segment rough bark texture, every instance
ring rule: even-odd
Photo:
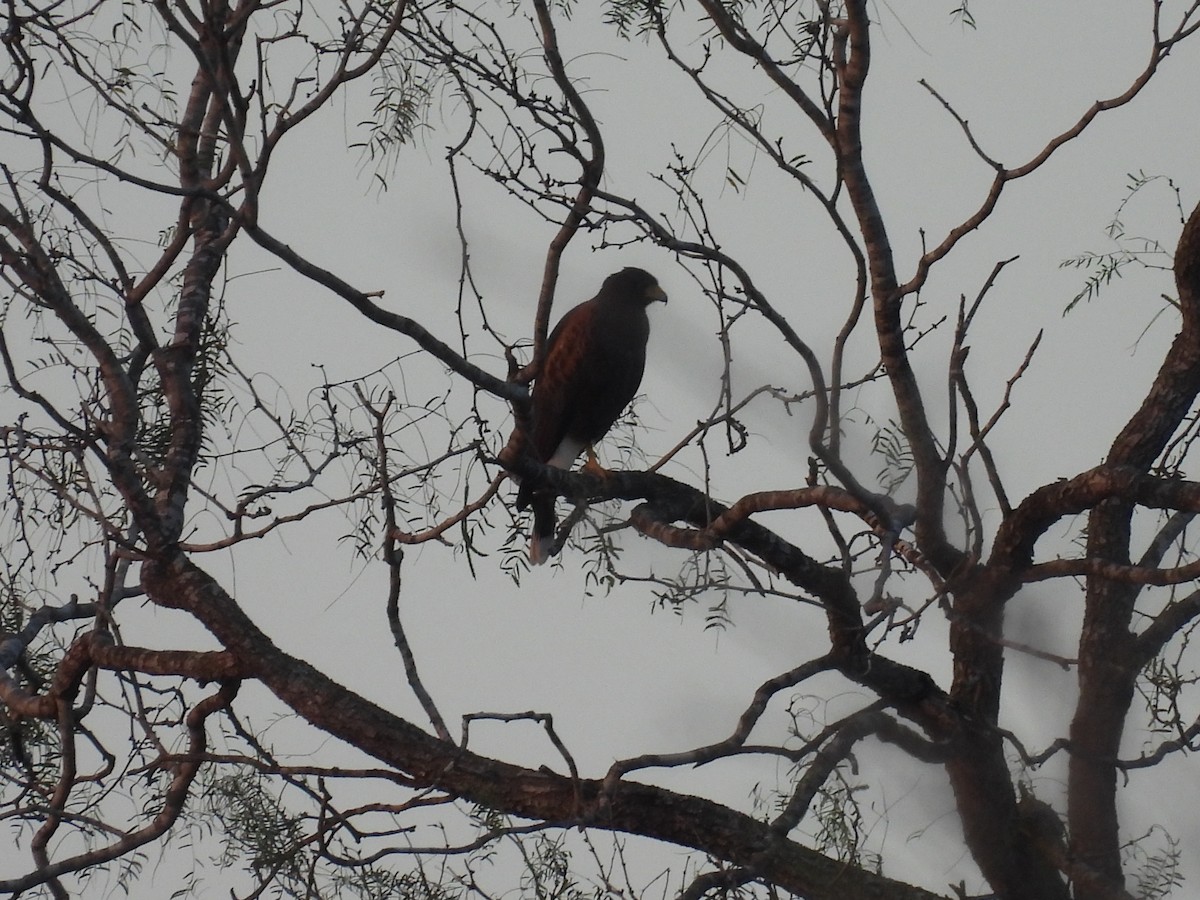
[[[1140,665],[1131,621],[1139,586],[1093,576],[1088,579],[1079,661],[1080,699],[1069,731],[1073,755],[1068,784],[1069,814],[1072,854],[1113,886],[1123,887],[1117,794],[1117,759]],[[1145,400],[1115,439],[1105,465],[1127,467],[1143,473],[1154,464],[1200,393],[1200,204],[1186,222],[1176,253],[1174,269],[1183,323]],[[1134,503],[1112,498],[1097,505],[1089,517],[1088,558],[1127,564],[1130,560],[1130,527]],[[1102,897],[1102,887],[1081,886],[1077,893],[1080,900]]]
[[[533,0],[540,53],[509,49],[489,13],[446,4],[342,4],[338,29],[311,41],[301,4],[284,19],[273,4],[212,0],[198,4],[124,4],[154,20],[156,40],[195,67],[186,93],[143,103],[158,81],[122,67],[96,68],[87,12],[72,23],[16,2],[2,42],[11,70],[0,87],[2,127],[37,150],[29,173],[4,166],[0,212],[0,268],[13,296],[0,325],[6,387],[41,419],[0,427],[14,520],[29,558],[8,569],[62,573],[101,553],[104,572],[84,571],[97,596],[26,614],[28,599],[13,588],[14,632],[0,634],[0,694],[11,733],[33,720],[57,770],[47,777],[24,755],[14,821],[38,821],[27,874],[0,885],[14,894],[38,885],[65,897],[59,876],[106,864],[164,836],[182,813],[206,758],[206,719],[233,706],[243,680],[258,681],[310,724],[385,763],[388,777],[550,827],[588,826],[669,842],[727,864],[693,890],[761,880],[812,900],[927,900],[932,894],[817,853],[791,838],[817,792],[864,738],[886,741],[947,772],[971,858],[1000,900],[1124,900],[1117,763],[1140,669],[1200,615],[1200,593],[1171,601],[1139,636],[1134,608],[1146,586],[1194,581],[1196,567],[1159,565],[1200,505],[1200,484],[1156,468],[1200,395],[1200,205],[1185,224],[1174,262],[1182,325],[1140,407],[1115,437],[1103,465],[1037,488],[1010,505],[966,379],[967,302],[961,304],[948,380],[951,409],[972,420],[940,431],[942,388],[914,354],[918,336],[910,308],[934,266],[992,214],[1007,183],[1032,174],[1103,112],[1135,99],[1166,55],[1197,30],[1192,8],[1170,35],[1156,4],[1151,59],[1122,94],[1094,105],[1023,164],[1008,167],[987,156],[964,118],[943,102],[992,178],[975,211],[922,251],[906,284],[899,264],[864,137],[875,8],[864,0],[814,5],[813,21],[755,19],[766,6],[699,0],[715,39],[678,49],[660,5],[646,4],[644,25],[708,103],[825,214],[853,267],[846,320],[827,359],[802,336],[805,311],[757,286],[751,266],[719,245],[695,164],[667,166],[652,183],[675,192],[676,210],[662,218],[609,184],[602,121],[592,115],[547,0]],[[691,272],[719,311],[724,372],[718,409],[675,447],[702,489],[654,472],[573,474],[541,466],[509,445],[499,467],[579,503],[632,500],[631,524],[670,549],[729,550],[749,592],[792,587],[819,605],[829,642],[758,688],[730,739],[663,758],[623,760],[601,779],[501,763],[456,745],[419,676],[399,618],[401,544],[432,540],[461,525],[468,565],[487,555],[472,545],[506,476],[484,452],[500,397],[524,423],[565,247],[588,229],[605,247],[645,241],[696,263]],[[376,114],[404,117],[421,72],[453,88],[472,126],[449,153],[462,255],[457,335],[449,343],[301,253],[261,227],[258,204],[278,144],[354,80],[378,74]],[[255,395],[225,444],[204,456],[214,413],[198,370],[230,360],[206,346],[233,240],[243,233],[280,264],[446,367],[446,403],[421,409],[446,418],[447,446],[401,474],[386,458],[409,436],[391,420],[396,385],[353,380],[355,412],[374,415],[374,451],[324,383],[326,410],[293,419]],[[194,562],[329,508],[379,503],[386,525],[358,533],[365,554],[381,534],[392,634],[435,737],[277,648],[222,585]],[[1054,577],[1087,578],[1078,665],[1080,698],[1069,732],[1068,829],[1049,805],[1019,788],[1002,719],[1005,607],[1026,582]],[[708,800],[626,779],[642,766],[698,764],[740,751],[769,703],[819,673],[869,694],[866,708],[831,726],[802,751],[762,746],[804,766],[781,813],[768,823]],[[768,483],[728,506],[714,500],[708,430],[726,426],[731,456],[754,430],[735,419],[756,394],[734,403],[734,322],[757,319],[799,366],[782,405],[812,404],[812,425],[787,460],[805,486]],[[454,165],[465,158],[558,228],[546,251],[530,364],[524,371],[482,307],[491,300],[468,266],[467,202]],[[131,732],[144,731],[122,773],[173,767],[136,828],[93,822],[81,788],[109,776],[80,774],[75,749],[88,740],[98,670],[124,672]],[[864,487],[840,452],[859,425],[843,413],[842,397],[875,384],[916,481],[911,506]],[[108,183],[172,204],[157,260],[146,264],[70,191],[104,193]],[[118,604],[137,595],[137,569],[149,599],[199,620],[220,644],[210,652],[123,646]],[[91,132],[62,139],[39,119],[47,73],[74,78],[70,108],[122,116],[130,146],[90,148]],[[937,663],[903,664],[888,649],[941,610],[949,617],[950,685],[933,678]],[[769,79],[771,109],[740,109],[718,83],[717,51]],[[1154,561],[1132,565],[1131,524],[1139,508],[1181,513]],[[1086,558],[1036,562],[1037,543],[1057,521],[1087,515]],[[74,557],[44,565],[35,533],[48,521],[87,525]],[[920,575],[928,603],[906,623],[890,616],[911,599],[886,596],[896,559]],[[14,361],[4,334],[19,307],[37,321],[48,356]],[[990,537],[970,480],[977,450],[1004,520]],[[100,838],[81,855],[51,859],[73,815]],[[879,368],[850,382],[842,354],[871,335]],[[133,694],[157,689],[167,680],[178,714],[164,725]],[[273,69],[271,55],[294,40],[316,54],[312,69]],[[210,545],[182,543],[191,516],[224,516]],[[753,517],[789,511],[804,542],[794,544]],[[68,368],[67,400],[50,400],[21,382],[48,380]],[[148,141],[169,175],[146,176],[134,146]],[[811,543],[801,509],[819,508],[829,532]],[[510,377],[487,372],[498,344],[505,343]],[[791,145],[789,113],[820,147]],[[252,421],[261,416],[280,432],[259,446]],[[327,493],[323,473],[345,463],[348,478]],[[219,685],[200,700],[181,678]],[[864,570],[879,575],[868,603],[860,593]],[[325,835],[320,824],[294,852],[310,852]],[[461,507],[439,521],[444,500],[463,490]],[[155,743],[174,726],[185,752]],[[403,296],[401,307],[423,317],[422,298]],[[864,522],[852,537],[841,532],[842,515]],[[957,503],[972,540],[947,515]],[[471,413],[445,412],[472,393]],[[404,496],[407,474],[423,483]],[[256,395],[252,376],[235,388]],[[429,528],[402,538],[411,521]]]
[[[837,862],[785,838],[760,821],[707,800],[622,780],[614,791],[605,792],[603,779],[573,779],[543,770],[533,770],[491,760],[438,739],[337,684],[312,667],[278,649],[214,580],[181,556],[170,562],[143,565],[143,582],[149,596],[161,606],[185,610],[201,620],[240,665],[310,723],[408,774],[417,786],[434,788],[516,816],[564,824],[589,824],[695,848],[735,864],[748,867],[779,886],[813,900],[931,900],[938,895]]]

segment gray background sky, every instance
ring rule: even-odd
[[[1113,249],[1103,230],[1123,197],[1130,171],[1171,176],[1188,209],[1200,196],[1199,46],[1185,45],[1132,107],[1109,113],[1030,179],[1010,185],[994,217],[938,267],[923,293],[925,324],[954,311],[960,293],[973,296],[998,260],[1020,255],[1005,271],[975,326],[968,372],[982,409],[993,409],[1039,327],[1046,338],[994,443],[1012,496],[1099,463],[1112,436],[1139,400],[1177,326],[1173,313],[1155,318],[1173,287],[1169,273],[1144,271],[1111,284],[1100,299],[1061,316],[1085,276],[1058,263],[1082,251]],[[670,613],[637,585],[589,598],[572,548],[564,564],[527,574],[519,588],[495,572],[473,581],[449,547],[412,548],[406,561],[402,613],[426,683],[449,721],[476,710],[549,712],[584,773],[596,776],[618,756],[689,748],[725,737],[759,683],[820,651],[826,628],[820,611],[784,600],[734,599],[732,628],[706,630],[704,602]],[[879,3],[866,117],[867,158],[903,277],[910,275],[925,232],[931,245],[979,206],[990,176],[947,113],[916,81],[925,77],[967,118],[987,152],[1009,164],[1025,161],[1096,99],[1123,92],[1147,58],[1150,3],[975,4],[979,29],[963,29],[940,3]],[[583,81],[609,144],[609,183],[657,209],[669,202],[647,176],[670,161],[673,144],[687,157],[707,151],[702,178],[719,187],[728,161],[749,183],[713,198],[710,213],[725,249],[742,260],[823,359],[844,316],[853,273],[816,206],[738,138],[721,143],[710,137],[717,120],[645,43],[616,41],[582,8],[559,36],[570,72]],[[385,194],[371,185],[370,164],[345,146],[360,138],[358,105],[333,106],[276,160],[262,209],[267,229],[364,290],[385,289],[384,303],[452,339],[460,251],[442,156],[459,123],[457,109],[434,107],[417,144],[400,156]],[[326,516],[220,559],[204,559],[278,644],[422,725],[421,711],[408,692],[383,617],[385,572],[327,548],[344,523]],[[414,348],[318,289],[243,248],[233,255],[227,301],[247,369],[269,373],[298,404],[324,362],[332,379],[350,377]],[[668,256],[649,247],[595,253],[581,236],[565,257],[555,315],[592,294],[605,274],[630,264],[656,272],[672,302],[655,310],[639,440],[651,459],[712,410],[720,372],[714,311]],[[962,879],[978,891],[942,773],[878,748],[863,748],[864,781],[888,770],[869,802],[888,874],[939,890]],[[550,228],[480,177],[464,177],[472,267],[495,325],[512,337],[529,333]],[[791,417],[764,402],[747,421],[760,439],[748,454],[714,461],[714,494],[726,502],[752,490],[801,486],[806,470],[807,407]],[[1072,706],[1073,678],[1049,663],[1009,654],[1006,720],[1036,750],[1063,732]],[[1032,587],[1013,603],[1008,620],[1011,638],[1070,656],[1081,610],[1078,593],[1065,585]],[[787,773],[776,762],[739,759],[696,770],[637,775],[746,809],[753,786],[774,787]],[[1151,787],[1152,773],[1132,775],[1126,835],[1159,823],[1193,850],[1200,835],[1200,813],[1189,797]],[[737,387],[743,391],[767,382],[799,391],[809,386],[800,362],[766,329],[738,331]],[[765,104],[772,127],[783,122],[826,185],[830,166],[819,142],[754,72],[732,60],[726,64],[744,102]],[[562,765],[543,736],[527,724],[473,728],[472,747],[525,764]],[[1174,246],[1180,228],[1171,193],[1162,184],[1149,187],[1126,211],[1127,230]],[[884,391],[859,394],[846,453],[868,483],[879,465],[866,456],[872,426],[893,414]],[[173,614],[151,608],[129,617],[125,640],[152,646],[191,646],[196,631]],[[944,623],[931,611],[917,641],[887,651],[948,681]],[[944,370],[951,329],[945,327],[916,358],[936,421],[944,422]],[[682,555],[627,532],[621,538],[629,569],[670,573]],[[815,512],[763,517],[794,541],[828,542]],[[863,694],[832,678],[813,686],[830,704],[813,712],[827,719],[863,704]],[[397,387],[415,401],[438,389],[438,368],[412,361]],[[699,458],[684,454],[667,472],[698,484]],[[504,362],[479,340],[476,361],[502,375]],[[1192,891],[1200,880],[1195,853],[1184,853]],[[1052,764],[1034,775],[1040,788],[1061,777]],[[852,354],[860,364],[871,358],[866,331]],[[1126,752],[1137,752],[1147,735],[1128,734]],[[784,721],[775,714],[761,735],[780,734]],[[1184,759],[1176,770],[1192,783],[1196,767]],[[680,855],[664,848],[646,870]],[[496,428],[505,431],[503,408],[494,404]]]

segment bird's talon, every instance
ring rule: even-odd
[[[598,460],[593,448],[589,445],[587,448],[585,461],[581,469],[582,472],[596,477],[606,478],[610,475],[610,471],[604,468]]]

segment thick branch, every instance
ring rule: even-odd
[[[1108,578],[1088,578],[1079,659],[1080,696],[1069,734],[1076,754],[1067,777],[1072,856],[1116,887],[1123,887],[1122,857],[1117,808],[1117,768],[1109,761],[1118,755],[1126,718],[1135,694],[1135,679],[1140,668],[1139,651],[1131,626],[1138,587]],[[1184,227],[1175,255],[1175,273],[1183,324],[1143,402],[1114,440],[1105,463],[1130,473],[1134,496],[1122,495],[1094,505],[1088,518],[1087,557],[1125,565],[1130,561],[1131,518],[1135,504],[1196,512],[1197,485],[1187,482],[1174,483],[1143,474],[1152,467],[1200,394],[1200,208],[1197,204]],[[1081,900],[1102,896],[1100,889],[1082,891]]]
[[[941,739],[956,729],[958,716],[945,702],[945,695],[926,672],[897,663],[867,650],[861,606],[845,572],[839,567],[822,565],[783,538],[749,518],[741,518],[730,526],[722,538],[761,558],[786,579],[817,597],[825,610],[837,666],[844,675],[878,693]],[[704,536],[711,525],[728,512],[728,508],[693,487],[653,472],[610,472],[603,477],[582,473],[570,473],[521,459],[512,468],[522,478],[539,478],[543,486],[578,502],[618,499],[644,501],[630,514],[635,525],[652,534],[657,526],[682,521]],[[830,496],[846,498],[847,494],[835,490]]]
[[[989,565],[1019,573],[1030,567],[1034,545],[1052,524],[1062,518],[1090,510],[1105,500],[1117,499],[1149,508],[1177,510],[1200,511],[1200,483],[1146,474],[1135,467],[1101,465],[1068,479],[1038,488],[1025,498],[998,530]]]
[[[517,816],[552,823],[580,823],[649,837],[700,850],[739,865],[750,865],[775,884],[814,900],[874,900],[881,895],[929,899],[935,895],[830,859],[775,834],[767,824],[713,802],[646,785],[624,782],[609,795],[598,778],[574,782],[568,777],[491,760],[438,739],[332,681],[316,669],[276,648],[214,580],[180,556],[168,563],[146,563],[142,571],[148,595],[160,605],[186,610],[195,616],[282,701],[315,726],[408,773],[414,781]]]
[[[60,661],[50,686],[44,694],[32,694],[21,688],[6,670],[0,670],[0,699],[10,711],[26,717],[52,720],[57,716],[58,702],[74,700],[85,676],[91,667],[120,672],[135,672],[148,675],[175,676],[206,683],[244,677],[246,671],[231,654],[220,651],[173,651],[114,645],[106,632],[92,631],[75,641]]]

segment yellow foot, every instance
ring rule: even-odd
[[[590,444],[586,448],[586,458],[582,468],[582,472],[594,476],[604,478],[610,474],[608,470],[601,466],[595,454],[594,449]]]

